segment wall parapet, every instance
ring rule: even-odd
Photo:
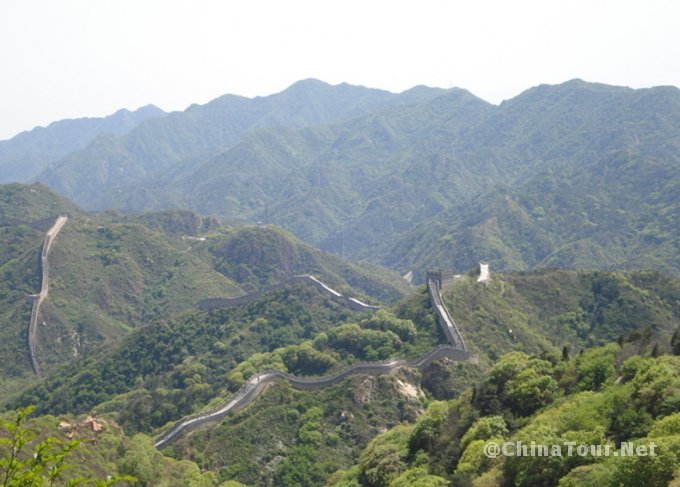
[[[477,357],[467,350],[462,336],[444,304],[441,295],[441,285],[453,281],[454,276],[452,272],[439,270],[432,273],[428,272],[428,289],[433,307],[445,336],[450,345],[438,345],[414,360],[399,359],[383,362],[366,362],[354,364],[332,375],[320,376],[299,377],[289,373],[274,370],[258,372],[249,378],[227,402],[216,408],[184,417],[163,433],[155,443],[156,448],[160,448],[177,438],[181,433],[195,429],[204,424],[220,420],[228,414],[244,407],[251,403],[266,385],[277,380],[286,380],[295,388],[306,390],[314,390],[334,384],[349,376],[358,374],[375,376],[388,373],[397,368],[405,366],[423,369],[433,361],[444,357],[459,361],[478,361]],[[236,298],[216,298],[221,301],[203,300],[205,310],[218,305],[234,306],[253,301],[262,295],[287,285],[300,283],[311,284],[330,295],[332,300],[345,298],[341,294],[309,275],[293,276],[293,277],[283,282],[256,293]],[[380,308],[364,304],[351,298],[347,298],[360,306],[362,310]]]
[[[311,285],[324,294],[328,295],[331,299],[339,304],[346,306],[355,311],[375,311],[382,307],[365,303],[355,298],[345,296],[327,285],[313,276],[304,274],[293,276],[277,284],[269,286],[260,291],[241,296],[233,297],[208,298],[198,302],[198,307],[203,310],[238,306],[250,303],[258,299],[265,294],[273,292],[288,286],[300,284],[305,285]]]

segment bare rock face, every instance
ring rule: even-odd
[[[95,433],[100,432],[104,430],[106,426],[103,422],[92,416],[88,416],[83,422],[82,425],[90,430]]]
[[[375,387],[375,377],[365,377],[361,382],[355,389],[354,396],[354,403],[359,404],[369,403],[372,399],[374,393]]]

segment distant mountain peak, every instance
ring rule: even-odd
[[[441,94],[445,93],[446,91],[445,89],[437,87],[432,87],[422,84],[411,87],[406,90],[401,92],[400,95],[418,96],[422,95]]]
[[[115,134],[122,135],[131,131],[147,119],[162,117],[166,113],[156,106],[149,104],[133,111],[121,109],[105,117],[87,117],[54,121],[46,127],[39,127],[23,132],[8,140],[0,141],[0,183],[11,182],[28,182],[33,180],[53,162],[58,160],[67,154],[84,148],[97,137],[106,134]]]
[[[127,108],[123,108],[118,110],[114,113],[106,118],[116,117],[121,116],[127,116],[147,118],[152,118],[157,116],[161,116],[166,114],[166,112],[158,107],[152,104],[148,104],[133,110]]]
[[[330,88],[334,86],[319,79],[313,78],[307,78],[295,82],[283,91],[285,92],[291,90],[303,89],[316,88]]]

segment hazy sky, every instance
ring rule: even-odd
[[[397,91],[419,84],[444,87],[460,86],[491,102],[499,102],[539,83],[558,83],[574,78],[628,86],[680,85],[680,3],[676,0],[597,0],[399,1],[343,0],[339,1],[111,0],[0,0],[0,139],[6,139],[23,130],[64,118],[107,115],[122,107],[133,109],[151,102],[166,110],[180,110],[192,103],[204,103],[226,92],[251,96],[272,94],[300,79],[314,77],[332,83],[346,82]]]

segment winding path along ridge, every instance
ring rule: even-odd
[[[334,384],[351,375],[363,374],[376,376],[388,373],[397,368],[405,366],[423,368],[433,361],[445,357],[458,361],[475,360],[475,356],[467,350],[461,335],[443,302],[439,286],[436,281],[428,280],[428,290],[432,304],[443,332],[451,345],[438,345],[422,356],[414,360],[396,359],[386,362],[361,363],[352,365],[334,375],[311,377],[300,377],[277,371],[269,371],[257,373],[248,379],[229,400],[217,408],[184,417],[159,436],[155,443],[155,448],[162,448],[182,434],[198,428],[203,425],[221,420],[225,416],[252,403],[267,385],[277,380],[287,380],[295,388],[307,390],[319,389]],[[311,275],[294,276],[294,277],[260,292],[238,298],[220,298],[202,301],[199,305],[205,309],[242,304],[252,301],[266,292],[277,289],[283,286],[302,282],[311,284],[352,307],[352,303],[361,305],[374,310],[379,307],[368,305],[352,298],[346,298]]]
[[[231,307],[247,304],[254,301],[263,295],[277,290],[287,286],[300,284],[313,286],[322,293],[329,296],[332,300],[338,303],[356,311],[374,311],[380,309],[380,306],[367,304],[355,298],[345,296],[330,287],[313,276],[308,274],[302,274],[293,276],[277,284],[266,287],[260,291],[243,296],[205,299],[198,303],[199,308],[204,310],[216,308]]]
[[[47,298],[49,290],[49,273],[48,254],[57,236],[64,225],[68,221],[68,216],[59,216],[56,220],[54,224],[47,232],[42,246],[40,263],[41,271],[41,288],[39,294],[31,296],[33,300],[31,315],[28,333],[28,345],[32,364],[35,374],[41,376],[39,365],[37,359],[37,323],[42,302]]]

